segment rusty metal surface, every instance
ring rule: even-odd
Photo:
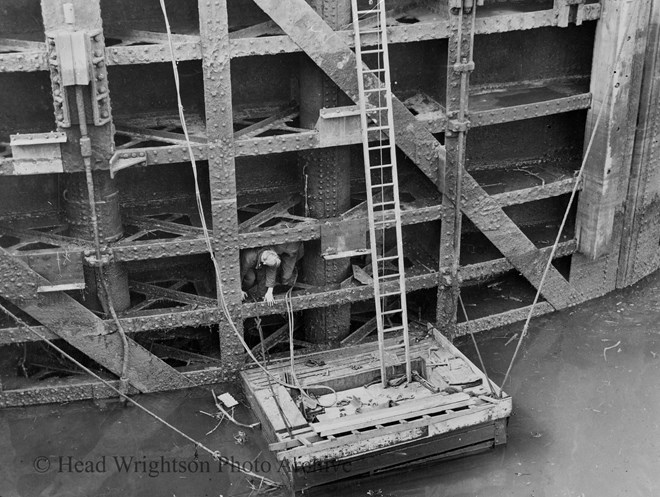
[[[0,253],[0,269],[3,282],[7,280],[9,287],[0,286],[0,295],[9,300],[29,315],[47,327],[60,338],[64,338],[69,343],[111,371],[119,375],[122,370],[121,358],[122,342],[118,333],[109,333],[104,322],[86,308],[63,292],[37,294],[37,287],[49,285],[49,281],[39,275],[24,263],[9,255],[2,249]],[[127,375],[131,383],[143,392],[165,388],[168,384],[173,388],[181,388],[187,386],[186,382],[171,368],[133,341],[129,339],[130,355],[130,362]],[[26,329],[22,329],[23,333],[32,333]]]
[[[520,308],[476,319],[458,324],[457,329],[457,337],[471,333],[475,333],[517,322],[526,319],[530,309],[529,305]],[[551,312],[555,309],[547,302],[540,302],[535,306],[533,314],[534,317],[543,315]]]
[[[211,196],[211,212],[213,223],[213,245],[218,264],[220,288],[216,290],[222,293],[229,313],[238,333],[242,334],[243,324],[241,313],[241,282],[239,262],[236,186],[236,176],[234,156],[234,140],[228,23],[227,0],[220,0],[212,3],[206,0],[198,0],[204,79],[204,93],[208,147],[209,176]],[[219,344],[223,363],[228,370],[238,371],[243,350],[240,342],[230,326],[219,326]]]
[[[122,325],[128,333],[136,333],[159,329],[165,330],[186,327],[206,326],[225,321],[221,311],[215,307],[215,300],[144,284],[132,283],[134,290],[153,296],[159,296],[177,301],[195,304],[200,308],[189,310],[154,310],[138,312],[131,316],[121,318]],[[325,292],[320,289],[313,293],[295,298],[296,308],[321,307],[329,303],[367,300],[373,297],[367,286],[340,289],[331,289]],[[481,280],[489,279],[514,269],[513,264],[502,258],[463,266],[460,270],[461,280],[467,284]],[[0,344],[17,343],[40,340],[34,335],[23,328],[2,328],[0,332]],[[435,287],[438,283],[438,273],[432,272],[411,277],[407,279],[410,290]],[[247,303],[242,305],[244,317],[280,313],[284,307],[280,300],[279,307],[269,308],[262,303]],[[555,257],[559,258],[575,253],[576,245],[574,240],[561,243]],[[58,337],[43,327],[36,327],[39,332],[52,339]],[[114,329],[113,321],[103,321],[108,330]],[[546,247],[540,250],[544,257],[549,256],[550,248]]]
[[[82,379],[76,382],[66,379],[58,384],[45,386],[35,386],[19,389],[0,391],[0,408],[15,407],[49,403],[63,403],[81,400],[113,398],[117,397],[116,392],[99,381],[86,379]],[[230,378],[225,368],[219,367],[203,367],[202,369],[182,372],[182,376],[186,378],[186,385],[189,387],[193,385],[208,385],[226,381]],[[139,393],[137,389],[129,386],[127,394],[132,395]],[[112,380],[108,382],[117,389],[121,388],[118,380]],[[159,391],[164,391],[173,389],[164,385]]]
[[[234,141],[234,157],[246,157],[331,147],[348,144],[344,138],[331,134],[325,134],[318,130],[311,130],[294,133],[264,137],[241,138]],[[471,127],[477,127],[574,111],[589,108],[591,104],[591,93],[585,93],[556,99],[514,106],[506,106],[496,109],[484,111],[477,111],[470,113]],[[180,143],[173,143],[160,146],[153,146],[114,152],[113,163],[125,161],[133,167],[142,167],[162,164],[185,163],[188,157],[187,147]],[[13,157],[0,159],[0,175],[29,174],[39,163],[30,159]],[[447,122],[444,115],[430,119],[423,115],[419,115],[415,118],[422,123],[433,133],[444,133]],[[199,143],[193,143],[193,149],[197,160],[208,160],[208,145]],[[68,172],[84,170],[82,164],[68,166]],[[104,162],[95,164],[97,169],[105,169],[111,166]],[[350,143],[359,143],[361,138],[356,136]]]
[[[469,116],[473,127],[497,124],[502,123],[568,112],[584,109],[588,109],[591,105],[591,93],[583,94],[560,98],[550,100],[531,104],[526,104],[500,108],[495,110],[471,112]]]
[[[0,248],[0,296],[9,300],[16,301],[25,301],[37,299],[37,289],[41,280],[36,273],[33,272],[25,262],[19,260],[3,248]]]
[[[256,0],[257,4],[286,32],[295,39],[301,47],[355,102],[359,99],[355,71],[356,58],[350,48],[335,37],[331,28],[321,20],[315,12],[302,1],[296,1],[296,9],[286,8],[273,0]],[[470,219],[534,286],[538,286],[543,268],[543,261],[534,245],[502,210],[498,203],[489,196],[467,172],[463,170],[464,186],[462,200],[462,210]],[[443,191],[442,177],[445,159],[444,149],[423,125],[419,123],[398,99],[393,99],[395,131],[399,148]],[[557,309],[579,302],[581,298],[576,291],[555,268],[551,266],[543,294]]]
[[[498,33],[547,27],[558,26],[557,17],[551,10],[477,18],[476,29],[477,34]],[[260,55],[271,55],[298,52],[302,50],[286,35],[279,35],[266,37],[230,39],[231,58]],[[169,61],[169,48],[163,44],[111,47],[106,48],[107,65],[126,65],[164,62]],[[388,36],[391,43],[405,43],[448,38],[448,28],[446,20],[394,26],[388,28]],[[0,54],[0,72],[25,72],[47,70],[48,66],[45,50],[26,50],[21,52]],[[175,41],[174,47],[177,60],[201,60],[201,42],[191,41]],[[600,18],[601,5],[597,3],[584,6],[583,21],[592,21]],[[345,30],[337,33],[346,43],[352,46],[353,38],[351,31]]]
[[[468,129],[471,125],[467,115],[469,98],[470,76],[475,67],[473,56],[474,42],[473,23],[476,19],[477,6],[468,9],[464,7],[448,9],[449,31],[447,58],[445,113],[447,120],[445,134],[446,166],[442,172],[442,182],[444,186],[442,200],[447,215],[443,217],[440,234],[439,261],[440,269],[443,273],[443,284],[438,286],[436,310],[436,324],[451,338],[455,332],[458,300],[460,289],[458,270],[461,248],[462,217],[460,204],[462,177],[466,162],[466,145]]]

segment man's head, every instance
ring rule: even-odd
[[[259,263],[266,266],[275,267],[279,267],[281,262],[280,258],[275,251],[271,250],[264,250],[261,254]]]

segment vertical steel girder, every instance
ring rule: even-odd
[[[279,25],[324,72],[355,102],[359,100],[355,53],[303,0],[294,0],[284,3],[277,0],[255,0],[256,4]],[[462,211],[502,253],[524,277],[528,279],[535,287],[539,286],[546,260],[542,254],[504,212],[498,202],[487,194],[467,171],[463,170],[463,189],[461,199]],[[438,187],[441,192],[445,192],[444,173],[447,152],[424,125],[415,118],[399,99],[393,97],[393,110],[397,145]],[[542,294],[556,309],[579,302],[580,296],[555,268],[551,266]],[[374,80],[373,85],[379,84]]]
[[[348,147],[331,147],[325,149],[304,151],[299,154],[306,209],[305,215],[315,218],[335,218],[350,208],[350,151]],[[311,61],[305,60],[301,62],[300,87],[300,123],[302,127],[312,129],[318,120],[320,109],[336,107],[342,105],[342,91]],[[305,333],[306,339],[315,343],[333,342],[337,343],[349,333],[350,321],[350,304],[346,304],[317,309],[312,309],[304,311]],[[325,286],[339,283],[347,276],[350,266],[350,259],[325,260],[322,256],[321,242],[317,240],[307,245],[305,257],[302,262],[307,283],[316,286]],[[326,23],[336,28],[351,22],[350,0],[317,0],[314,5]]]
[[[230,48],[228,28],[227,0],[198,0],[202,50],[202,63],[204,75],[204,93],[206,108],[206,125],[208,140],[208,157],[213,229],[213,247],[219,266],[222,289],[218,288],[218,292],[222,291],[232,320],[241,335],[243,328],[241,305],[241,292],[236,184],[234,154],[230,64]],[[242,363],[243,353],[240,343],[230,326],[221,325],[219,330],[221,355],[223,366],[230,375],[236,373]]]
[[[436,323],[450,337],[455,336],[457,309],[457,305],[460,289],[458,274],[460,258],[462,219],[459,199],[461,195],[462,183],[462,173],[465,167],[467,133],[469,124],[466,118],[468,102],[469,75],[473,68],[474,22],[476,4],[469,10],[463,7],[461,1],[458,7],[449,8],[449,25],[446,104],[447,123],[445,142],[447,164],[444,171],[444,182],[445,187],[442,202],[445,212],[454,214],[442,218],[439,257],[439,270],[442,276],[437,292]]]

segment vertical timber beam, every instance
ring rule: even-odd
[[[660,2],[653,2],[649,22],[639,113],[626,207],[617,286],[622,287],[631,285],[660,268],[660,107],[658,103],[660,99]]]
[[[585,133],[585,146],[591,138],[599,112],[603,113],[595,133],[592,148],[585,165],[583,187],[578,204],[576,224],[579,252],[573,258],[570,279],[588,299],[606,293],[616,288],[617,269],[622,238],[623,216],[628,186],[640,95],[650,0],[604,0],[601,18],[597,27],[591,81],[593,103],[588,115]]]
[[[228,28],[227,0],[199,0],[199,13],[207,131],[209,151],[208,157],[213,231],[213,244],[220,271],[219,277],[223,289],[217,288],[218,292],[222,291],[232,319],[239,333],[243,333],[239,260],[237,207],[233,133],[229,35]],[[220,322],[219,338],[223,368],[228,379],[234,376],[242,364],[243,352],[240,342],[228,324]]]
[[[68,86],[71,75],[65,74],[65,56],[69,55],[79,68],[84,64],[89,74],[88,84],[83,86],[87,132],[91,142],[91,157],[94,197],[101,245],[106,245],[124,235],[119,206],[119,195],[115,183],[107,172],[109,161],[113,151],[113,135],[102,23],[99,0],[42,0],[42,15],[46,32],[56,123],[59,130],[67,133],[67,142],[61,146],[65,172],[85,160],[82,153],[85,147],[82,143],[75,85]],[[81,173],[66,174],[66,216],[71,236],[90,241],[94,240],[91,208],[85,175]],[[97,277],[102,270],[116,311],[122,311],[130,307],[130,296],[128,284],[128,274],[123,264],[108,262],[100,271],[85,265],[87,304],[96,310],[101,310],[104,299],[99,297]],[[85,44],[65,47],[67,38],[63,33],[69,34],[74,33],[83,35],[77,39]]]
[[[440,244],[439,269],[441,276],[437,292],[437,304],[436,319],[438,327],[450,338],[455,335],[457,303],[460,290],[459,272],[462,222],[461,202],[462,178],[465,165],[467,131],[469,123],[466,118],[469,86],[469,74],[474,68],[473,58],[475,5],[468,8],[461,2],[449,2],[449,27],[447,75],[446,109],[448,121],[445,135],[446,165],[444,171],[443,213]]]
[[[300,152],[299,159],[305,196],[306,216],[316,218],[336,217],[350,208],[350,167],[351,159],[349,147],[332,147],[323,149]],[[302,54],[300,78],[300,118],[302,128],[314,128],[321,108],[334,107],[345,104],[346,97],[333,81],[324,74],[313,61]],[[336,345],[349,334],[350,322],[350,304],[345,304],[304,311],[305,339],[313,343],[332,343]],[[306,282],[316,286],[324,286],[338,283],[347,277],[350,265],[350,258],[326,260],[321,256],[321,243],[317,240],[309,243],[303,263]],[[351,22],[351,9],[350,0],[313,0],[312,5],[322,18],[335,30]]]

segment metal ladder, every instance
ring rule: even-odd
[[[352,0],[353,21],[357,66],[363,149],[367,196],[370,242],[377,326],[381,368],[381,379],[383,387],[387,386],[385,334],[403,331],[407,381],[411,382],[410,348],[406,297],[399,189],[397,170],[386,24],[386,12],[383,0]],[[398,299],[399,304],[388,305],[387,299]],[[392,323],[394,319],[401,323]]]

